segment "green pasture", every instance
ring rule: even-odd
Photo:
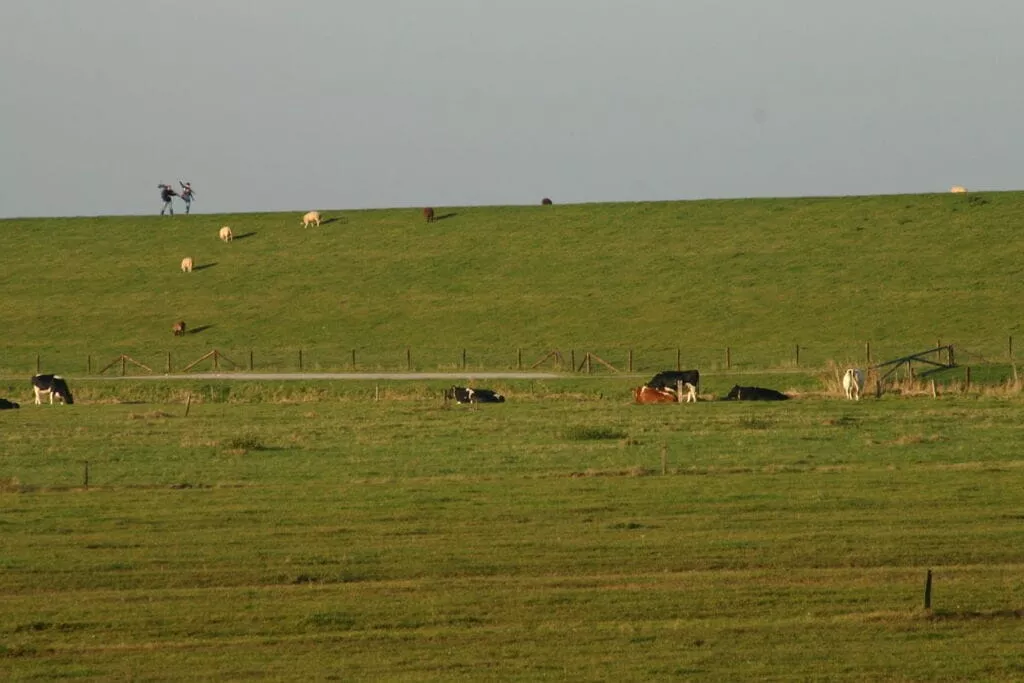
[[[1019,550],[1024,509],[1024,400],[1009,387],[845,402],[821,390],[821,377],[757,376],[757,383],[807,390],[806,396],[783,403],[704,401],[694,405],[631,406],[625,378],[494,382],[510,399],[505,405],[457,406],[440,400],[441,382],[267,383],[79,380],[75,406],[28,406],[0,413],[0,677],[4,680],[629,680],[1018,680],[1024,676],[1024,567]],[[922,607],[925,575],[933,571],[932,610]],[[710,393],[727,390],[734,377],[708,377]],[[9,396],[22,383],[0,383]]]
[[[564,369],[590,351],[622,371],[632,351],[635,372],[648,372],[681,363],[707,371],[727,369],[740,370],[797,367],[819,368],[828,362],[866,364],[868,346],[874,363],[950,342],[962,349],[961,362],[1004,361],[1010,353],[1010,336],[1020,332],[1024,281],[1024,192],[497,207],[436,207],[440,221],[426,225],[418,208],[323,212],[327,221],[318,228],[301,228],[300,213],[13,219],[0,221],[0,326],[4,330],[0,374],[20,376],[39,369],[73,375],[97,371],[125,353],[157,372],[178,371],[215,348],[240,367],[297,371],[300,351],[304,370],[339,370],[368,369],[503,369],[532,365],[557,349]],[[173,339],[170,326],[181,318],[195,332]],[[222,224],[231,226],[237,239],[226,245],[216,237]],[[187,275],[178,269],[184,255],[194,258],[197,270]]]

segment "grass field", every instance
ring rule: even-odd
[[[216,348],[244,366],[252,349],[257,369],[295,369],[302,349],[305,370],[348,368],[355,349],[359,367],[405,369],[408,349],[414,369],[454,368],[465,348],[470,368],[506,368],[516,364],[518,348],[529,365],[551,350],[593,352],[622,369],[632,348],[638,372],[675,364],[677,347],[687,367],[722,368],[729,346],[733,370],[792,366],[800,344],[802,366],[819,367],[829,360],[863,362],[868,341],[876,362],[951,341],[982,358],[1006,360],[1009,336],[1020,332],[1024,250],[1018,231],[1024,216],[1024,192],[979,194],[671,202],[558,206],[438,208],[442,220],[426,225],[418,209],[324,212],[329,223],[303,230],[299,213],[0,220],[0,253],[4,254],[0,315],[6,331],[0,373],[21,375],[34,369],[37,354],[44,370],[81,375],[91,353],[94,371],[125,352],[161,372],[171,351],[174,370]],[[200,332],[172,339],[170,326],[181,318]],[[216,239],[220,225],[230,225],[238,239],[228,245]],[[181,274],[178,264],[185,255],[195,258],[197,272]]]
[[[438,208],[442,220],[427,226],[417,209],[325,212],[331,222],[304,231],[292,214],[1,220],[0,395],[23,403],[22,410],[0,411],[0,680],[761,680],[1019,680],[1024,678],[1024,562],[1019,549],[1024,508],[1024,401],[1007,342],[1020,328],[1023,193],[557,206]],[[514,368],[518,347],[528,364],[552,350],[596,353],[621,367],[633,349],[635,373],[488,382],[510,399],[501,406],[444,405],[441,381],[273,382],[85,377],[87,356],[97,368],[124,352],[161,370],[169,351],[176,370],[215,347],[244,364],[251,349],[258,369],[294,370],[299,348],[307,370],[347,368],[354,348],[361,368],[406,369],[453,369],[466,348],[469,370]],[[868,341],[875,361],[955,342],[961,363],[977,364],[970,388],[961,367],[939,373],[937,399],[926,382],[902,380],[880,399],[839,400],[836,369],[863,358]],[[701,368],[704,399],[720,397],[735,383],[775,387],[798,397],[780,404],[630,405],[629,388],[650,372],[675,366],[677,347],[686,366]],[[38,354],[42,370],[68,374],[76,405],[36,407],[27,388]],[[200,332],[172,339],[171,324],[180,318]],[[926,571],[935,577],[931,610],[922,606]],[[216,231],[226,223],[240,239],[222,245]],[[186,254],[200,267],[188,275],[177,269]]]
[[[1018,445],[1024,441],[1024,406],[1019,393],[951,394],[935,399],[892,396],[855,403],[817,397],[764,405],[709,401],[687,406],[631,406],[617,379],[505,383],[508,404],[475,408],[442,404],[432,383],[328,384],[82,383],[80,405],[0,412],[2,567],[0,574],[0,674],[11,680],[78,679],[593,680],[1017,680],[1024,674],[1020,648],[1024,595],[1019,544],[1024,485]],[[934,572],[933,611],[922,609],[926,570]],[[199,396],[185,418],[182,393]]]

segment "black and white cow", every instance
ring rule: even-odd
[[[32,383],[35,395],[35,404],[41,404],[43,396],[48,394],[50,403],[54,403],[54,395],[60,401],[67,404],[74,404],[73,397],[67,384],[62,376],[50,374],[39,374],[32,377]]]
[[[736,384],[730,391],[725,400],[764,401],[768,401],[789,400],[789,396],[776,390],[758,387],[743,387]]]
[[[505,402],[504,396],[488,389],[470,388],[464,387],[452,386],[450,389],[445,391],[444,395],[446,399],[453,400],[460,404],[473,403],[501,403]]]
[[[700,380],[699,370],[694,369],[683,371],[663,371],[658,373],[650,380],[646,384],[646,386],[658,389],[666,389],[677,392],[678,382],[691,385],[699,394]]]
[[[11,409],[17,409],[21,406],[17,403],[4,398],[0,398],[0,410]]]

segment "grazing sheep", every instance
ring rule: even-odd
[[[190,257],[184,257],[181,262],[181,272],[192,272],[193,268],[193,259]]]
[[[547,205],[552,205],[553,203],[551,199],[546,197],[542,199],[541,204],[546,206]]]
[[[310,211],[305,214],[303,218],[303,227],[306,228],[309,224],[314,223],[319,227],[321,222],[321,215],[319,211]]]
[[[177,321],[173,326],[172,330],[174,336],[184,336],[186,329],[186,325],[185,321]]]
[[[966,188],[962,186],[957,185],[950,188],[950,192],[953,193],[966,193],[967,189]]]
[[[426,222],[430,223],[435,221],[435,210],[431,207],[425,207],[422,212]]]
[[[233,240],[233,233],[230,227],[224,225],[219,232],[219,237],[222,241],[229,242]]]

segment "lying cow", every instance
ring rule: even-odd
[[[847,399],[852,400],[859,400],[865,385],[865,377],[863,371],[858,368],[848,368],[843,377],[843,387]]]
[[[650,387],[669,390],[676,391],[679,382],[692,385],[695,392],[699,392],[700,380],[699,370],[694,369],[683,371],[663,371],[656,374],[646,385]]]
[[[11,409],[17,409],[21,406],[17,403],[4,398],[0,398],[0,410]]]
[[[640,404],[675,403],[678,399],[674,391],[643,385],[632,390],[635,403]]]
[[[768,401],[789,400],[789,396],[776,390],[758,387],[743,387],[736,384],[727,395],[726,400],[763,401]]]
[[[453,386],[444,392],[444,397],[449,400],[455,400],[458,404],[475,403],[501,403],[505,402],[504,396],[488,389],[471,388],[463,387]]]
[[[48,394],[50,404],[54,403],[54,395],[61,402],[69,405],[74,403],[73,397],[64,378],[58,375],[48,374],[37,374],[32,377],[32,383],[35,396],[35,404],[39,405],[42,404],[42,396]]]

